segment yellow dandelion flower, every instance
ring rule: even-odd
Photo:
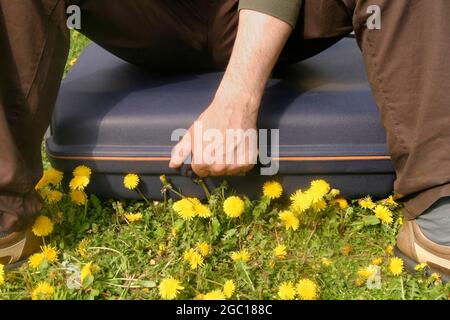
[[[202,204],[195,206],[195,208],[196,211],[198,216],[202,218],[207,218],[212,216],[212,214],[208,206],[203,204]]]
[[[2,264],[0,264],[0,286],[4,284],[5,282],[5,278],[4,265]]]
[[[344,256],[348,256],[351,252],[354,249],[349,245],[344,246],[341,250],[341,252]]]
[[[235,262],[248,262],[250,258],[250,256],[249,252],[245,249],[242,250],[231,252],[231,259]]]
[[[70,181],[69,186],[71,190],[76,190],[83,191],[88,185],[90,181],[90,178],[86,176],[76,176]]]
[[[326,267],[328,267],[332,265],[332,261],[328,258],[324,257],[321,260],[322,265],[324,265]]]
[[[171,231],[171,235],[174,237],[176,237],[178,233],[179,229],[180,228],[176,226],[172,228]]]
[[[188,198],[184,198],[176,202],[173,207],[176,212],[182,217],[186,220],[189,220],[196,216],[204,218],[209,218],[212,214],[208,206],[201,203],[198,198]]]
[[[282,300],[292,300],[295,298],[296,292],[294,285],[293,286],[292,282],[282,282],[278,289],[278,297]]]
[[[394,196],[390,195],[392,196],[390,196],[382,201],[394,207],[397,207],[398,205],[399,204],[395,201]]]
[[[310,208],[312,204],[312,199],[311,195],[307,192],[303,192],[302,190],[297,190],[295,193],[290,196],[291,204],[293,210],[298,213],[302,213]]]
[[[38,191],[41,190],[46,187],[49,183],[45,176],[45,174],[44,174],[36,185],[34,189]]]
[[[88,167],[83,165],[79,165],[81,166],[76,167],[73,172],[73,176],[84,176],[90,178],[91,174],[92,174],[92,170]]]
[[[358,201],[360,206],[361,207],[365,209],[371,209],[375,208],[375,204],[372,200],[370,196],[368,196]]]
[[[243,213],[245,208],[245,204],[243,200],[240,197],[236,196],[230,196],[224,201],[223,205],[223,209],[226,215],[231,218],[236,218],[240,217]]]
[[[191,270],[194,270],[198,268],[198,267],[202,267],[204,264],[204,260],[202,256],[200,254],[196,253],[191,257],[191,258],[189,262]]]
[[[70,194],[71,200],[76,204],[80,206],[85,205],[87,202],[87,196],[85,192],[83,191],[77,190],[73,190]]]
[[[314,211],[319,212],[323,211],[327,206],[327,204],[325,200],[322,199],[317,202],[312,204],[312,207]]]
[[[441,282],[441,276],[437,273],[435,272],[431,274],[430,277],[432,279],[437,282]]]
[[[377,271],[376,267],[371,265],[371,266],[366,267],[362,268],[361,267],[358,271],[358,275],[363,278],[367,280],[372,278],[376,275]]]
[[[39,190],[39,193],[44,200],[47,201],[47,194],[48,194],[50,190],[46,188]]]
[[[204,263],[204,259],[203,259],[202,255],[201,255],[193,249],[192,248],[187,250],[186,250],[183,255],[183,259],[190,264],[190,268],[193,270],[197,269],[198,267],[202,267]]]
[[[44,172],[45,180],[49,183],[55,185],[56,185],[60,184],[63,178],[63,173],[53,168],[50,168]]]
[[[41,253],[35,253],[28,258],[28,263],[31,268],[35,269],[39,269],[41,265],[44,260],[45,259],[43,254]]]
[[[177,201],[173,204],[173,208],[174,210],[183,220],[188,221],[192,220],[197,214],[194,203],[190,198],[184,198],[178,201]]]
[[[417,271],[421,271],[423,270],[428,266],[427,263],[422,263],[418,264],[413,268]]]
[[[77,58],[73,58],[69,63],[69,64],[71,67],[75,65],[77,61]]]
[[[286,229],[287,230],[291,229],[295,231],[296,230],[298,229],[299,225],[299,219],[290,211],[283,211],[279,213],[279,217],[280,219],[283,223]]]
[[[44,256],[44,259],[51,263],[53,263],[57,261],[58,259],[58,252],[56,248],[50,245],[46,245],[41,247],[43,258]]]
[[[206,218],[211,217],[212,214],[208,206],[201,203],[199,199],[197,198],[189,198],[187,199],[193,203],[193,210],[195,211],[196,215],[202,218]]]
[[[52,221],[46,216],[40,215],[36,220],[32,228],[32,232],[37,236],[40,237],[44,237],[50,235],[53,231],[54,225]]]
[[[403,260],[397,257],[394,257],[390,259],[388,268],[391,273],[396,276],[400,275],[403,271],[403,269],[404,265]]]
[[[273,255],[277,258],[283,260],[281,259],[285,259],[287,254],[286,247],[285,245],[280,244],[276,246],[273,251]]]
[[[49,283],[45,282],[40,282],[36,288],[32,291],[32,300],[47,300],[51,299],[54,293],[54,289]]]
[[[355,285],[359,287],[360,287],[366,283],[366,280],[364,279],[359,278],[355,280]]]
[[[214,290],[207,293],[203,296],[203,300],[225,300],[225,296],[223,292],[220,290]]]
[[[81,240],[78,246],[77,251],[81,257],[85,257],[88,256],[88,253],[89,239],[86,238]]]
[[[334,198],[335,197],[339,196],[340,194],[340,190],[338,189],[331,189],[329,193],[330,196]]]
[[[64,213],[60,211],[58,212],[57,212],[56,216],[59,222],[61,222],[64,218]]]
[[[172,278],[166,278],[161,281],[158,288],[161,298],[169,300],[175,299],[179,292],[184,289],[179,280]]]
[[[312,203],[316,203],[323,199],[331,189],[329,184],[324,180],[315,180],[311,182],[311,185],[307,192],[309,193],[312,199]]]
[[[204,242],[201,242],[197,244],[197,249],[202,256],[205,257],[210,253],[211,249],[208,243]]]
[[[157,254],[160,256],[164,254],[166,250],[166,245],[164,244],[159,244]]]
[[[234,282],[232,281],[234,280],[226,280],[223,286],[223,293],[226,299],[227,297],[228,299],[232,297],[235,291],[236,287]]]
[[[194,297],[194,300],[204,300],[205,294],[200,293],[198,294]]]
[[[337,198],[336,197],[335,202],[338,206],[340,209],[344,210],[348,208],[349,206],[348,201],[344,198]]]
[[[282,186],[279,182],[275,181],[268,181],[270,182],[265,182],[263,186],[263,195],[271,199],[277,199],[281,197],[283,191],[283,187]]]
[[[137,188],[140,182],[140,179],[138,175],[133,173],[130,173],[125,176],[123,180],[123,184],[126,189],[133,190]]]
[[[165,186],[169,184],[169,182],[166,176],[167,175],[160,175],[159,180],[160,178],[161,183]]]
[[[84,265],[81,269],[80,274],[80,278],[82,284],[88,277],[93,276],[96,271],[98,271],[98,266],[92,263],[93,262],[88,262],[88,263]]]
[[[142,221],[143,219],[144,218],[142,213],[129,213],[124,215],[127,221],[131,223],[136,222]]]
[[[383,223],[387,224],[391,224],[393,220],[392,213],[387,207],[381,205],[377,205],[373,210],[375,214],[376,217]]]
[[[383,260],[383,258],[379,257],[377,258],[376,258],[372,260],[372,264],[376,266],[380,266],[382,264]]]
[[[392,245],[388,245],[385,250],[386,254],[392,256],[394,251],[394,247]]]
[[[296,287],[297,294],[299,295],[300,299],[305,300],[314,300],[318,299],[318,288],[317,284],[313,281],[309,279],[303,279],[301,280],[300,280]]]
[[[48,191],[44,193],[44,199],[45,199],[47,203],[52,204],[58,203],[63,197],[63,193],[59,192],[61,191],[53,190],[48,190]]]
[[[191,259],[192,255],[196,253],[194,249],[191,248],[191,249],[186,250],[183,254],[183,260],[187,262],[189,262]]]
[[[92,271],[91,266],[92,266],[92,262],[89,262],[81,268],[80,276],[81,282],[85,282],[83,281],[88,277],[92,275]]]

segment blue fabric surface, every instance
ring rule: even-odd
[[[169,174],[176,175],[175,171],[167,168],[167,163],[152,163],[137,161],[82,161],[54,159],[54,156],[152,157],[169,156],[174,142],[170,141],[172,130],[179,128],[188,128],[210,102],[223,74],[216,72],[198,74],[166,75],[155,75],[121,60],[94,44],[88,47],[63,82],[52,122],[51,135],[46,141],[52,163],[62,170],[69,171],[78,163],[88,163],[97,173],[113,175],[131,171],[149,175]],[[388,156],[386,140],[379,114],[368,84],[361,54],[354,39],[344,39],[319,55],[291,67],[281,77],[269,80],[262,103],[258,128],[280,129],[280,157],[295,157]],[[324,175],[334,176],[337,184],[342,175],[342,188],[350,193],[371,193],[384,194],[391,190],[395,172],[389,160],[356,161],[308,161],[300,163],[290,161],[280,162],[280,175],[297,176],[303,175],[303,180]],[[112,175],[99,188],[104,191],[117,181]],[[359,177],[352,180],[350,174]]]

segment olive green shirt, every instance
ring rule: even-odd
[[[298,19],[302,3],[303,0],[240,0],[239,9],[248,9],[253,10],[267,14],[273,16],[282,20],[288,23],[294,28]]]

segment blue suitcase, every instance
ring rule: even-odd
[[[122,181],[125,173],[138,173],[142,179],[141,190],[154,200],[161,198],[160,174],[165,174],[172,183],[186,195],[199,196],[205,195],[200,186],[182,172],[167,168],[171,150],[175,143],[171,139],[172,130],[179,128],[188,128],[210,102],[223,74],[216,72],[196,74],[156,75],[121,60],[92,43],[84,52],[63,81],[46,144],[48,157],[55,168],[69,173],[78,165],[85,164],[95,171],[88,191],[102,197],[121,198],[134,198],[138,196],[136,192],[124,189]],[[392,192],[395,175],[386,144],[386,140],[379,114],[368,84],[360,51],[353,39],[345,38],[319,55],[289,67],[280,78],[270,79],[262,104],[257,127],[265,129],[279,129],[279,153],[273,160],[279,160],[279,170],[277,176],[261,176],[259,166],[245,176],[208,178],[204,180],[211,189],[220,185],[225,178],[238,193],[254,197],[260,196],[261,186],[265,181],[275,179],[281,182],[288,193],[307,186],[312,179],[323,178],[347,196],[358,197],[369,195],[382,198]]]

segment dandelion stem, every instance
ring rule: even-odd
[[[123,288],[128,289],[132,289],[145,288],[144,286],[136,285],[121,285],[109,282],[102,282],[105,284],[110,286]]]
[[[86,201],[84,207],[84,214],[83,219],[84,221],[87,217],[88,202],[89,201]]]
[[[163,271],[172,263],[175,258],[173,258],[169,260],[166,264],[161,271]]]
[[[138,193],[144,200],[148,205],[151,205],[150,201],[147,199],[143,193],[139,188],[138,186],[136,189],[136,190]]]
[[[403,277],[401,276],[400,276],[401,292],[402,296],[402,300],[406,300],[405,295],[404,285],[403,281]]]
[[[223,284],[207,278],[202,278],[206,281],[217,285],[222,286]]]
[[[188,219],[186,222],[186,230],[189,236],[191,234],[190,223],[190,222]],[[188,238],[188,248],[190,247],[191,241],[191,236],[186,237]]]
[[[304,244],[305,248],[302,259],[302,265],[304,265],[306,261],[308,252],[306,248],[308,248],[308,246],[312,238],[316,231],[317,227],[316,223],[314,226],[314,228]]]
[[[128,283],[124,289],[125,290],[122,290],[121,294],[120,299],[124,299],[125,296],[128,292],[132,284],[135,279],[134,277],[135,275],[133,274],[131,279],[128,282]]]
[[[241,267],[245,274],[250,284],[253,291],[257,291],[256,290],[250,277],[243,263],[240,263]]]
[[[196,281],[197,285],[196,289],[199,290],[200,286],[200,279],[201,279],[200,275],[200,271],[199,269],[201,268],[197,268],[196,273]]]
[[[163,200],[164,198],[163,207],[165,211],[167,208],[167,189],[165,188],[163,188]]]
[[[167,188],[175,194],[179,196],[179,197],[183,199],[184,197],[185,199],[185,196],[179,192],[174,189],[171,185],[168,185]]]
[[[173,226],[175,222],[174,217],[173,210],[171,209],[169,209],[171,217],[172,225]]]
[[[123,255],[121,252],[111,248],[105,247],[89,247],[89,249],[93,249],[102,250],[114,252],[118,254]]]
[[[196,182],[200,185],[205,193],[206,197],[207,195],[208,200],[210,199],[211,195],[209,190],[207,186],[202,178],[198,178],[194,181]]]

